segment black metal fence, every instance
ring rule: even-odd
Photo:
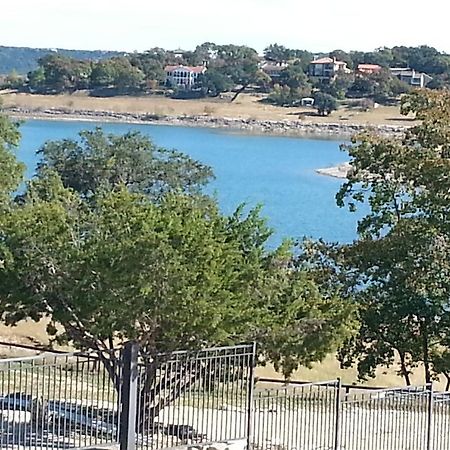
[[[231,441],[240,441],[247,447],[251,409],[251,395],[253,391],[253,373],[255,350],[253,345],[238,346],[207,349],[197,352],[176,352],[156,360],[142,356],[131,362],[131,366],[136,365],[137,376],[128,389],[136,393],[131,396],[136,399],[136,406],[131,406],[131,412],[134,408],[138,411],[136,417],[131,417],[131,423],[124,425],[122,437],[128,440],[132,439],[125,429],[136,429],[137,447],[144,449],[155,449],[180,446],[187,443],[199,445],[209,443]],[[122,448],[131,448],[131,443],[122,441]]]
[[[321,383],[296,385],[287,385],[280,387],[275,383],[261,382],[254,395],[254,406],[253,423],[254,433],[252,441],[254,448],[260,450],[275,449],[337,449],[339,422],[340,386],[338,381]]]
[[[266,379],[259,383],[255,393],[254,425],[255,433],[252,441],[253,447],[259,450],[314,450],[318,449],[341,450],[450,450],[450,393],[433,392],[431,385],[393,389],[368,389],[360,390],[342,386],[338,380],[323,383],[309,384],[295,383],[283,386],[281,382]]]
[[[71,354],[43,354],[22,358],[0,359],[0,448],[56,448],[84,447],[96,444],[105,444],[117,442],[119,431],[118,424],[120,399],[103,367],[96,358]]]
[[[140,354],[137,345],[129,344],[124,350],[117,368],[121,384],[116,386],[100,361],[95,356],[76,354],[44,354],[22,358],[0,359],[0,449],[60,449],[115,445],[124,450],[151,450],[179,447],[204,447],[264,450],[446,450],[450,449],[450,393],[433,392],[431,385],[396,389],[359,390],[341,385],[339,380],[320,383],[284,383],[276,380],[262,379],[254,381],[255,346],[249,345],[208,349],[196,352],[177,352],[152,358]]]

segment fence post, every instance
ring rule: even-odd
[[[428,450],[432,450],[433,447],[432,443],[432,439],[433,433],[432,434],[433,422],[434,400],[433,389],[433,385],[431,382],[429,385],[429,392],[428,413],[428,419],[427,440],[427,445],[426,449]]]
[[[124,347],[122,355],[122,361],[123,367],[122,372],[123,382],[122,380],[121,399],[120,422],[120,432],[119,436],[120,450],[135,450],[136,446],[136,423],[137,401],[138,365],[138,357],[139,347],[137,343],[133,342],[127,342]]]
[[[334,450],[340,450],[341,422],[341,379],[338,377],[336,385],[335,414],[335,433],[334,446]]]
[[[248,388],[247,411],[248,418],[247,425],[247,450],[251,450],[253,445],[253,431],[254,409],[254,388],[255,384],[254,379],[255,379],[254,372],[255,374],[256,356],[256,342],[253,342],[251,361],[249,372]]]

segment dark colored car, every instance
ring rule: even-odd
[[[164,430],[164,434],[174,436],[182,440],[203,441],[207,439],[206,435],[199,432],[196,429],[189,425],[181,424],[183,425],[173,424],[168,424]]]
[[[33,403],[33,396],[19,392],[11,393],[0,397],[0,409],[5,410],[5,409],[10,410],[31,411]]]

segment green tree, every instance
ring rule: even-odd
[[[158,49],[154,49],[141,53],[133,53],[129,58],[131,65],[138,68],[144,75],[146,81],[154,81],[160,84],[164,82],[165,78],[165,74],[164,70],[165,60],[166,53]]]
[[[213,66],[219,70],[233,81],[234,85],[237,86],[237,90],[231,101],[235,101],[240,93],[244,92],[246,88],[253,84],[260,85],[268,82],[269,78],[259,67],[259,57],[257,53],[254,49],[245,46],[227,45],[216,46],[215,51],[216,55]]]
[[[45,72],[43,68],[42,67],[38,67],[37,69],[28,73],[27,77],[28,81],[28,85],[32,93],[33,92],[42,92],[45,87],[46,83]]]
[[[199,193],[201,188],[213,176],[210,168],[177,151],[158,147],[145,136],[137,132],[130,132],[123,135],[105,134],[101,128],[92,131],[84,131],[80,133],[80,140],[72,140],[50,141],[44,144],[38,152],[43,157],[38,166],[38,173],[44,173],[49,169],[55,170],[60,176],[64,186],[75,190],[85,198],[89,198],[101,189],[109,190],[120,183],[131,191],[144,193],[153,199],[157,199],[167,192]]]
[[[359,240],[352,244],[341,246],[316,245],[312,254],[322,277],[321,283],[338,288],[358,305],[361,324],[358,334],[351,338],[341,350],[340,357],[344,366],[357,365],[360,378],[373,377],[377,366],[391,366],[399,362],[399,372],[410,384],[410,373],[419,366],[423,366],[425,382],[430,382],[439,372],[449,376],[448,353],[450,342],[450,265],[450,222],[448,212],[450,185],[448,174],[450,167],[450,95],[446,92],[416,91],[403,99],[402,112],[415,114],[421,123],[398,137],[382,137],[369,132],[355,137],[348,147],[352,168],[337,197],[339,206],[347,204],[353,211],[360,202],[368,205],[369,211],[358,223]]]
[[[287,376],[300,365],[319,360],[351,334],[354,325],[352,305],[341,300],[337,291],[329,291],[324,295],[310,278],[306,267],[293,267],[289,242],[270,252],[265,248],[270,232],[256,209],[244,215],[242,207],[229,217],[221,214],[215,202],[189,193],[190,177],[185,178],[183,189],[168,191],[155,203],[147,188],[161,183],[161,173],[143,169],[139,173],[134,156],[138,136],[108,137],[98,131],[81,133],[85,143],[66,142],[44,146],[44,159],[35,178],[29,181],[22,199],[0,216],[0,258],[1,262],[0,311],[8,325],[26,318],[37,320],[47,316],[50,320],[48,331],[59,342],[70,342],[78,348],[93,350],[98,353],[113,381],[119,386],[116,355],[110,350],[130,339],[135,339],[149,356],[158,359],[160,354],[182,348],[194,350],[212,345],[230,344],[258,339],[261,361],[271,361]],[[175,158],[172,169],[165,165],[163,185],[170,185],[180,158]],[[95,141],[107,166],[97,167],[98,154],[89,140]],[[149,401],[150,383],[141,400]],[[140,137],[141,158],[147,143]],[[74,180],[75,174],[84,175],[82,183]],[[137,161],[148,168],[150,158]],[[148,408],[159,409],[162,405],[148,404]],[[86,159],[94,159],[94,171]],[[134,167],[131,177],[126,167]]]
[[[278,63],[284,63],[290,60],[293,55],[291,50],[279,44],[275,43],[270,45],[264,49],[264,56],[266,60],[271,61]]]
[[[300,63],[297,62],[288,66],[280,72],[279,83],[281,85],[286,85],[290,88],[295,89],[300,89],[304,91],[305,96],[309,95],[311,91],[311,86],[305,73]]]
[[[18,123],[14,123],[6,116],[0,113],[0,207],[3,211],[4,207],[9,204],[10,196],[13,191],[17,189],[23,178],[24,166],[15,159],[14,150],[17,146],[19,142],[20,136],[18,129]]]
[[[128,58],[124,57],[118,58],[112,58],[113,67],[114,73],[114,86],[122,93],[132,91],[136,91],[140,90],[143,86],[143,82],[145,77],[143,72],[139,68],[132,65]]]
[[[336,98],[326,93],[318,92],[314,96],[314,104],[317,109],[319,114],[323,116],[328,115],[333,111],[337,110],[338,106]]]
[[[114,85],[115,77],[115,68],[114,64],[112,60],[103,60],[95,63],[93,65],[92,71],[90,79],[90,84],[92,88],[105,87],[109,87]]]
[[[198,86],[203,90],[204,95],[215,97],[219,95],[220,93],[229,91],[233,88],[233,83],[229,76],[225,75],[220,69],[212,68],[199,76],[197,82]]]
[[[90,62],[75,59],[57,54],[48,54],[38,60],[39,68],[28,75],[29,85],[33,90],[48,92],[55,92],[57,93],[79,89],[84,89],[88,87],[92,69]]]
[[[273,89],[267,97],[267,101],[276,105],[289,107],[293,106],[297,106],[301,103],[301,99],[306,96],[309,95],[310,91],[306,89],[298,88],[292,88],[287,85],[281,86],[276,84]]]

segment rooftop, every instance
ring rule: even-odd
[[[324,57],[311,61],[311,64],[331,64],[344,65],[348,64],[343,61],[336,60],[335,58],[325,57]]]
[[[172,72],[176,70],[182,70],[191,72],[196,73],[203,73],[206,68],[207,67],[201,66],[194,66],[174,65],[170,65],[165,67],[165,72]]]

